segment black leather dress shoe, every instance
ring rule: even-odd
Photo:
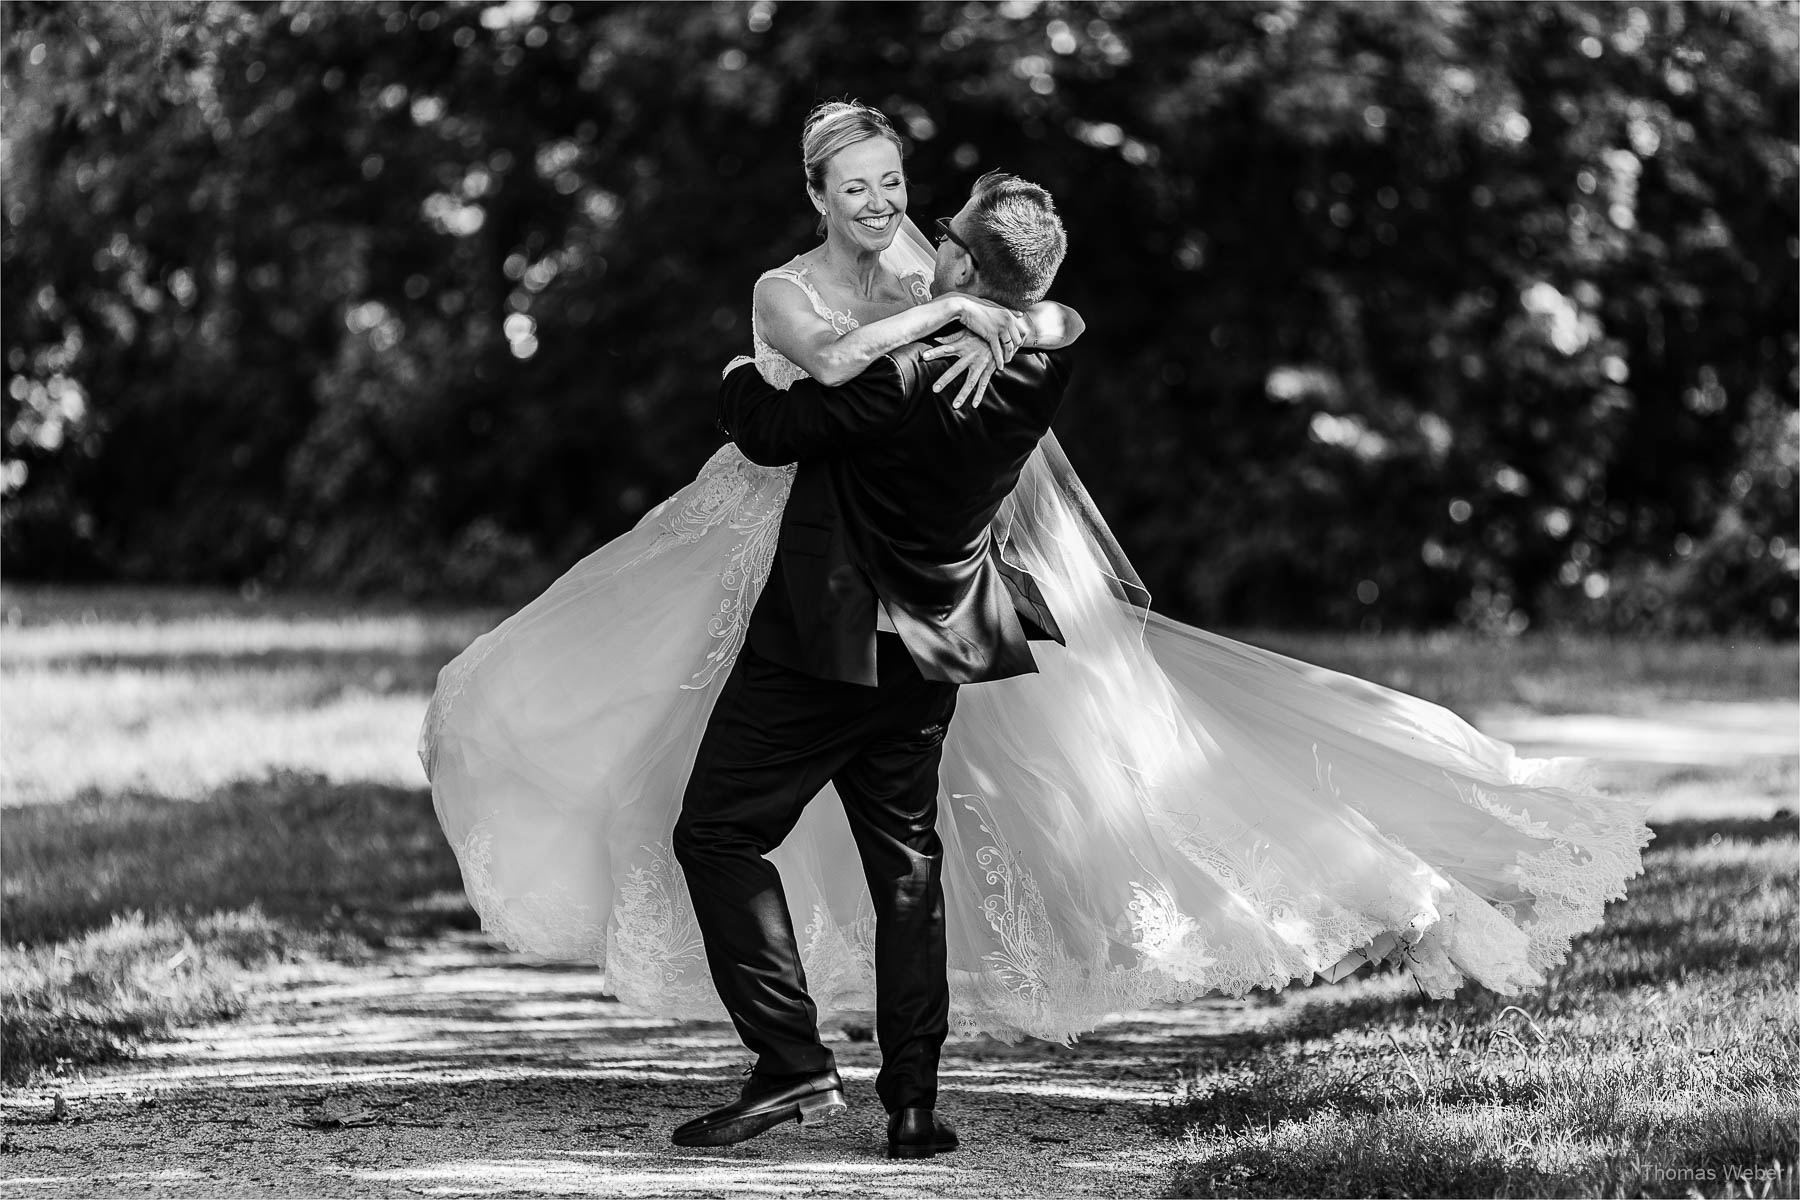
[[[746,1083],[738,1100],[677,1127],[670,1138],[678,1146],[725,1146],[745,1141],[789,1120],[806,1125],[818,1124],[846,1108],[839,1072],[832,1069],[812,1075],[781,1080],[771,1080],[753,1075]]]
[[[888,1157],[912,1159],[933,1157],[938,1154],[954,1151],[959,1145],[958,1137],[951,1125],[936,1117],[932,1108],[915,1107],[899,1109],[890,1115],[888,1127]]]

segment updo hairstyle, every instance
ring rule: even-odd
[[[823,193],[826,167],[831,158],[847,147],[874,138],[885,138],[904,154],[904,143],[882,112],[858,101],[828,101],[816,107],[806,120],[801,143],[805,179],[813,193]],[[824,234],[825,222],[822,214],[817,231]]]

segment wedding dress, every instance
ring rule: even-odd
[[[1067,1039],[1122,1008],[1341,976],[1370,961],[1400,959],[1432,996],[1448,996],[1466,979],[1507,994],[1536,986],[1640,869],[1644,807],[1582,793],[1566,760],[1526,761],[1438,705],[1167,620],[1149,611],[1148,598],[1052,437],[1046,437],[994,525],[1004,555],[1036,577],[1068,643],[1033,643],[1040,673],[962,689],[943,751],[940,800],[954,1032]],[[514,949],[602,964],[607,988],[626,1003],[659,1015],[724,1019],[670,840],[695,749],[769,571],[793,467],[758,467],[726,444],[686,486],[444,667],[419,744],[439,817],[484,928]],[[810,991],[823,1017],[873,1008],[873,924],[854,844],[834,789],[826,788],[772,858],[782,873]],[[755,363],[772,385],[785,388],[805,373],[756,334]],[[803,272],[782,271],[840,335],[855,321],[828,308]],[[920,266],[901,249],[893,265],[908,274]]]

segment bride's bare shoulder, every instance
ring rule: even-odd
[[[778,297],[777,303],[791,303],[790,296],[807,293],[799,298],[805,304],[809,296],[818,290],[809,254],[800,254],[777,266],[767,270],[757,279],[754,290],[759,305],[767,304],[771,297]]]
[[[765,312],[792,307],[811,309],[817,306],[814,299],[819,293],[807,255],[802,254],[764,272],[758,279],[754,288],[756,306]]]
[[[788,275],[806,275],[812,272],[815,265],[813,259],[816,252],[811,251],[794,256],[785,262],[766,270],[761,278],[766,279],[773,276]]]

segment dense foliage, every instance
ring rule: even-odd
[[[813,244],[796,149],[802,117],[818,99],[852,94],[884,107],[909,135],[914,215],[953,212],[974,174],[1000,165],[1051,187],[1073,235],[1058,292],[1091,322],[1061,437],[1164,611],[1216,624],[1467,625],[1515,632],[1530,623],[1689,630],[1795,630],[1797,421],[1796,10],[1792,5],[927,3],[902,5],[403,3],[9,4],[4,8],[5,191],[0,220],[5,565],[12,577],[235,581],[448,595],[529,592],[689,478],[718,441],[710,420],[717,366],[748,345],[748,292],[756,273]]]

